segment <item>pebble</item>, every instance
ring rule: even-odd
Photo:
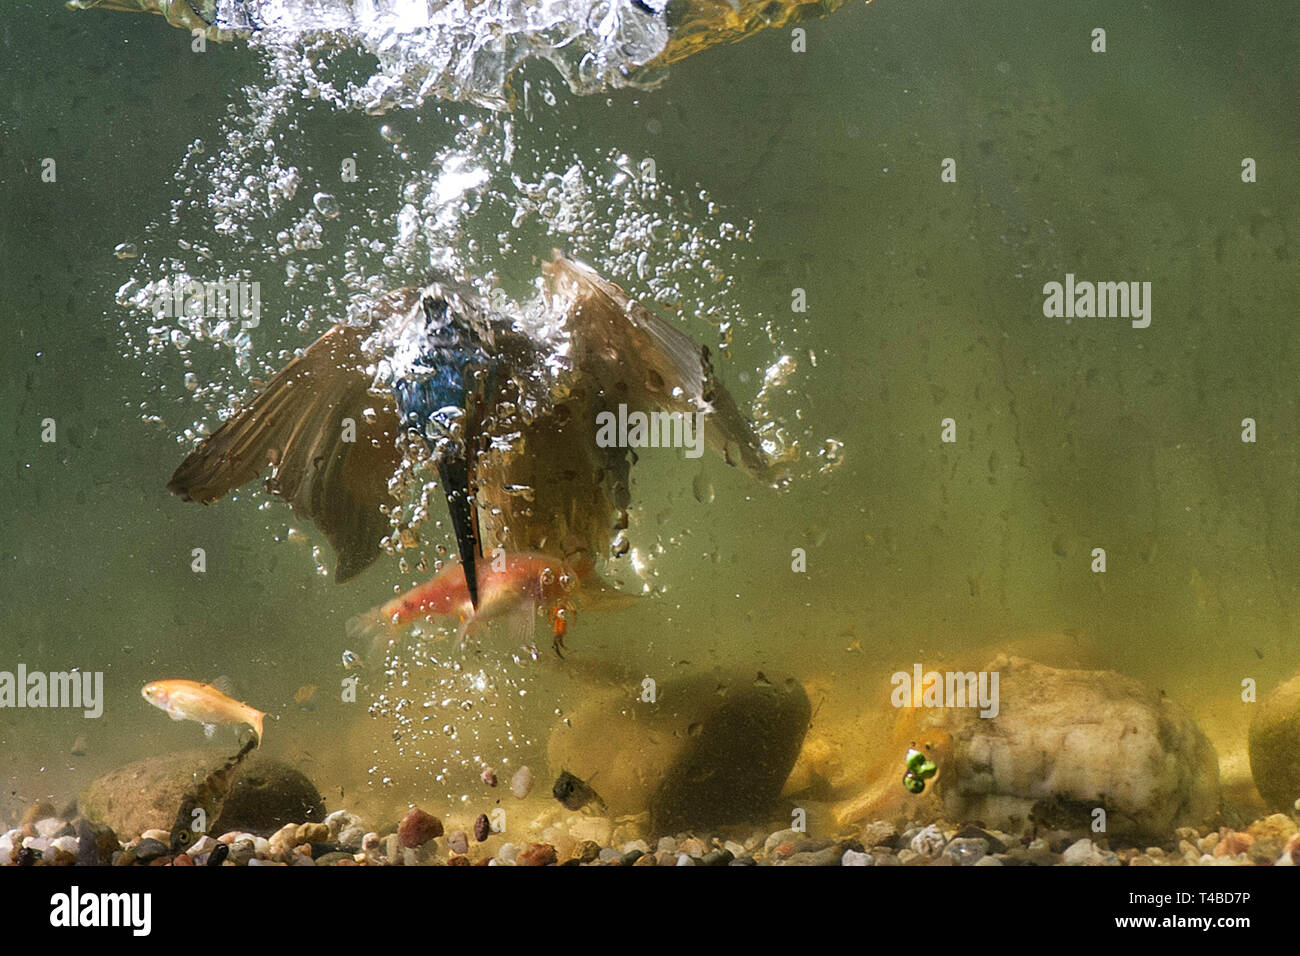
[[[696,865],[695,860],[685,852],[679,854],[675,866],[692,866]]]
[[[359,816],[347,810],[337,810],[327,815],[324,820],[331,840],[338,840],[340,832],[350,827],[361,826],[362,821]]]
[[[78,849],[78,839],[73,836],[68,836],[59,836],[51,840],[51,847],[56,850],[72,854],[75,859]]]
[[[167,855],[169,851],[168,845],[158,840],[151,838],[141,840],[134,849],[135,859],[146,863]]]
[[[429,841],[442,835],[444,831],[441,820],[419,808],[411,808],[403,818],[398,828],[398,836],[402,846],[413,849],[422,846]]]
[[[610,843],[613,829],[611,821],[603,817],[584,817],[569,825],[569,835],[579,842],[593,841],[603,846]]]
[[[367,831],[361,826],[358,825],[354,826],[350,826],[340,830],[337,840],[341,845],[352,847],[359,847],[361,844]]]
[[[835,846],[830,846],[819,850],[798,852],[793,854],[780,865],[789,866],[826,866],[837,865],[841,862],[842,853],[841,849]]]
[[[935,824],[931,824],[918,832],[911,840],[909,845],[913,852],[923,856],[934,857],[940,855],[947,841],[939,827]]]
[[[709,851],[708,845],[701,839],[697,837],[692,837],[683,841],[680,845],[680,851],[696,859],[703,858]]]
[[[884,821],[876,821],[864,827],[859,837],[861,843],[866,848],[882,845],[893,846],[898,837],[898,830],[894,824]]]
[[[46,839],[51,840],[59,836],[64,834],[67,824],[62,820],[56,817],[49,817],[35,821],[34,828],[37,835]]]
[[[1117,855],[1108,851],[1104,851],[1087,838],[1083,838],[1073,843],[1063,851],[1061,862],[1065,865],[1072,866],[1085,865],[1089,866],[1106,865],[1118,865],[1119,861]]]
[[[513,843],[508,842],[501,845],[498,850],[496,856],[496,860],[502,864],[515,864],[519,848]]]
[[[611,848],[604,848],[599,850],[597,858],[602,863],[610,863],[621,860],[622,855],[617,849]]]
[[[973,865],[976,866],[1002,866],[1004,865],[1003,861],[996,856],[986,855],[977,860]]]
[[[730,864],[736,855],[725,849],[719,848],[711,851],[701,858],[701,864],[705,866],[725,866]]]
[[[495,771],[491,768],[485,768],[480,775],[480,779],[489,787],[495,788],[499,782]]]
[[[974,865],[988,855],[989,845],[987,839],[972,837],[960,837],[952,839],[944,848],[943,855],[950,858],[959,865]]]
[[[771,854],[778,845],[788,842],[792,843],[802,838],[803,834],[799,831],[791,829],[786,829],[772,833],[767,837],[763,845],[764,852]]]
[[[536,866],[553,865],[558,861],[554,847],[548,844],[531,843],[528,847],[517,855],[516,860],[517,865]]]
[[[220,844],[210,835],[204,834],[188,848],[184,851],[192,857],[209,854]]]
[[[315,861],[317,866],[331,866],[336,865],[345,860],[353,862],[352,854],[340,851],[323,854],[319,859]]]
[[[316,843],[327,843],[330,839],[329,827],[323,823],[303,823],[297,827],[295,837],[296,845]]]
[[[141,835],[143,839],[151,839],[166,844],[170,844],[171,835],[169,831],[158,829],[147,829]]]
[[[186,852],[181,852],[172,859],[172,866],[186,866],[191,867],[195,866],[193,858]]]
[[[533,787],[534,781],[532,771],[526,766],[522,766],[511,778],[510,787],[512,794],[518,799],[523,799],[528,796]]]
[[[485,842],[488,838],[491,832],[490,820],[486,814],[481,814],[474,820],[473,833],[476,841],[480,843]]]
[[[849,849],[844,852],[840,862],[842,866],[869,866],[874,865],[875,859],[873,855],[867,852],[859,852]]]
[[[450,851],[457,854],[468,854],[469,842],[468,836],[464,831],[458,830],[450,833],[447,838],[447,845]]]
[[[656,848],[657,852],[664,853],[671,853],[675,855],[677,848],[677,843],[676,839],[670,836],[666,836],[659,839]]]
[[[626,855],[636,852],[643,854],[650,853],[650,846],[643,840],[636,840],[626,843],[622,848],[622,852]]]
[[[248,839],[240,839],[230,844],[228,860],[237,866],[247,866],[255,856],[256,850],[254,842]]]

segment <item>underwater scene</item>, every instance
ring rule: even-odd
[[[12,0],[0,12],[0,482],[0,866],[1290,866],[1300,864],[1300,295],[1299,10],[1294,3],[771,0]]]

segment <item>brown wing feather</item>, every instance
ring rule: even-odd
[[[748,416],[742,412],[714,372],[707,349],[627,295],[622,288],[604,279],[586,265],[558,255],[543,267],[551,279],[553,296],[570,304],[567,319],[573,343],[574,364],[599,385],[607,404],[627,403],[631,408],[659,408],[671,411],[709,413],[704,430],[706,442],[733,464],[741,464],[755,476],[766,477],[771,467]]]
[[[176,470],[166,487],[184,500],[208,504],[272,468],[267,490],[287,500],[296,513],[316,523],[336,552],[335,580],[343,582],[365,569],[378,555],[378,543],[389,531],[389,520],[379,508],[396,502],[389,495],[389,481],[402,461],[396,441],[400,423],[391,398],[375,395],[359,349],[373,327],[336,326],[274,376],[261,393],[191,452]],[[376,310],[375,322],[395,311],[408,311],[417,293],[402,289],[385,298]],[[344,418],[355,421],[355,442],[344,442]]]

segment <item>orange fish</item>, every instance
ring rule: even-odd
[[[597,598],[606,609],[635,601],[635,597],[619,594],[596,575],[591,560],[567,562],[543,554],[524,552],[511,554],[499,552],[477,566],[478,608],[474,608],[464,575],[457,563],[450,563],[429,581],[348,622],[348,632],[355,636],[368,635],[380,643],[392,629],[402,628],[421,618],[456,620],[460,639],[477,626],[498,618],[512,617],[531,641],[538,608],[545,610],[553,633],[553,646],[560,657],[569,623],[580,599],[589,608]]]
[[[154,681],[142,688],[142,694],[150,703],[166,712],[174,720],[194,720],[203,724],[206,736],[212,737],[217,724],[246,724],[254,730],[259,747],[262,738],[264,714],[247,704],[232,699],[215,686],[182,679]]]

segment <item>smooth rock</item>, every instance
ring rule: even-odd
[[[51,840],[63,834],[67,826],[63,820],[56,817],[48,817],[35,822],[34,827],[37,835],[46,839]]]
[[[511,778],[510,787],[512,794],[518,799],[523,799],[528,796],[534,786],[534,777],[530,768],[522,765]]]
[[[849,849],[844,852],[841,861],[841,866],[869,866],[874,865],[874,856],[867,852],[860,852]]]
[[[135,857],[139,861],[146,863],[169,854],[169,848],[167,844],[155,839],[142,839],[134,848]]]
[[[1300,674],[1279,686],[1255,706],[1248,736],[1248,747],[1250,768],[1256,787],[1270,810],[1291,810],[1300,796],[1300,760],[1295,759],[1300,750]]]
[[[799,753],[811,713],[808,695],[796,680],[756,680],[754,671],[712,674],[661,683],[654,703],[638,703],[630,709],[622,689],[589,696],[551,735],[547,753],[553,773],[566,770],[592,783],[613,816],[649,811],[652,831],[659,833],[716,826],[762,818],[774,804]]]
[[[1062,854],[1061,863],[1067,866],[1081,866],[1120,865],[1117,856],[1096,846],[1090,839],[1083,838],[1068,846]]]
[[[454,853],[460,854],[464,854],[468,853],[469,845],[469,837],[464,831],[458,830],[450,833],[447,837],[447,845],[449,850]]]
[[[883,845],[892,847],[899,836],[897,827],[889,821],[873,821],[862,828],[859,838],[864,847],[868,848]]]
[[[943,849],[943,855],[951,858],[959,865],[967,866],[974,865],[988,855],[989,847],[988,841],[982,838],[970,837],[958,837],[951,840]]]
[[[111,827],[95,824],[83,817],[79,817],[73,822],[78,839],[78,866],[102,866],[111,864],[113,854],[121,849],[119,840]]]
[[[1297,835],[1297,825],[1288,815],[1277,813],[1251,824],[1246,831],[1253,841],[1247,852],[1250,859],[1257,864],[1271,864],[1276,861],[1293,836]]]
[[[413,808],[406,813],[399,825],[398,834],[402,847],[416,848],[442,835],[444,831],[442,821],[438,818],[418,808]]]
[[[516,860],[517,865],[534,866],[554,865],[557,861],[557,856],[554,847],[548,844],[532,843],[517,855]]]
[[[947,819],[979,819],[991,826],[1016,832],[1031,819],[1041,827],[1080,830],[1091,824],[1091,811],[1099,806],[1107,810],[1107,832],[1113,837],[1130,838],[1148,834],[1164,840],[1177,826],[1197,826],[1213,818],[1219,807],[1218,761],[1210,742],[1187,714],[1155,688],[1114,672],[1059,669],[1003,654],[982,669],[999,674],[999,713],[995,719],[981,719],[977,707],[930,708],[919,715],[918,740],[931,731],[950,739],[951,754],[942,760],[935,788]]]
[[[137,834],[153,828],[169,832],[184,796],[211,771],[224,764],[226,757],[206,749],[153,756],[118,768],[95,779],[79,796],[79,807],[90,821],[105,824],[120,834]],[[218,818],[209,821],[209,832],[222,833],[233,830],[245,830],[260,834],[270,833],[290,822],[319,821],[324,817],[324,803],[315,787],[301,772],[283,763],[253,755],[235,771],[231,787]]]
[[[947,841],[941,829],[935,823],[925,827],[910,840],[910,849],[919,855],[929,857],[936,857],[942,852]]]

